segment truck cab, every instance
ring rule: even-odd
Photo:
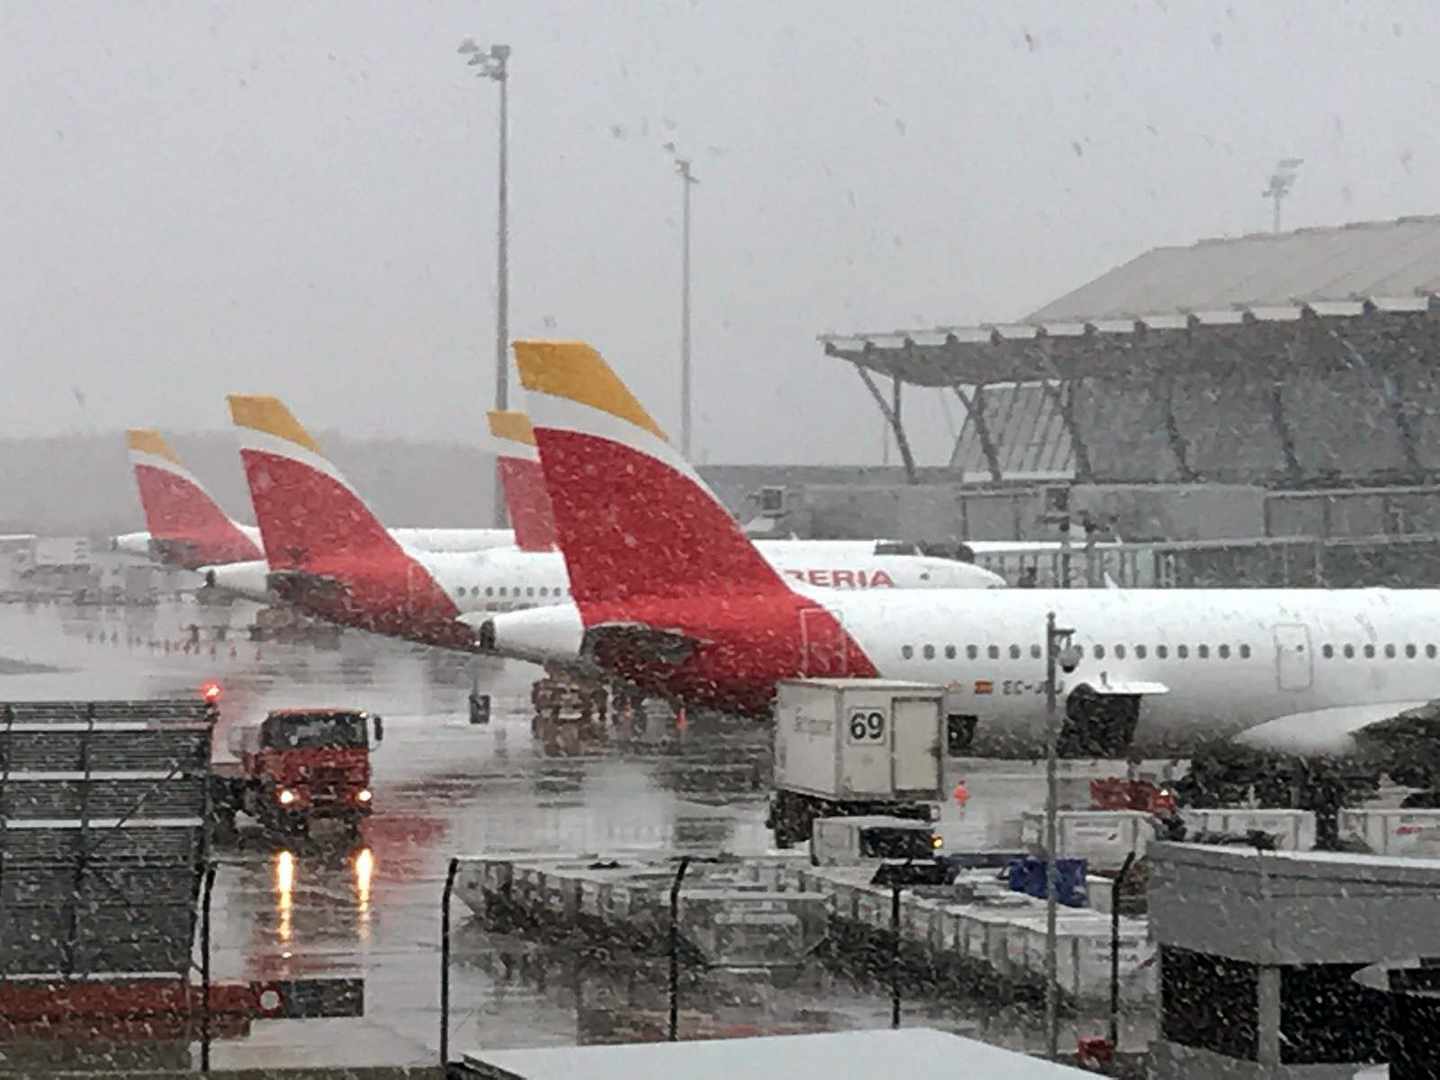
[[[312,819],[337,818],[354,828],[373,811],[370,752],[383,738],[383,720],[364,711],[344,708],[302,708],[271,711],[260,723],[245,726],[230,732],[230,749],[239,758],[238,775],[232,778],[227,800],[229,813],[242,810],[269,828],[290,832],[305,831]]]
[[[817,818],[814,822],[810,843],[810,862],[817,866],[841,866],[900,859],[931,860],[939,851],[944,842],[930,822],[886,815]]]

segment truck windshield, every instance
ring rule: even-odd
[[[368,744],[366,719],[362,716],[354,713],[337,712],[296,715],[270,716],[264,721],[262,729],[262,745],[268,749],[325,748],[365,748]]]
[[[878,858],[928,858],[933,855],[931,833],[924,830],[884,828],[863,829],[860,838],[861,857]]]

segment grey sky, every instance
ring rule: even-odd
[[[1276,157],[1306,158],[1285,216],[1295,226],[1434,211],[1440,146],[1432,136],[1440,8],[1417,3],[951,3],[794,2],[654,3],[60,3],[0,0],[0,241],[7,256],[0,277],[0,432],[28,435],[86,427],[225,428],[225,391],[277,392],[313,426],[403,437],[479,438],[492,379],[495,87],[470,76],[454,49],[463,35],[512,44],[512,333],[592,339],[678,437],[678,182],[661,144],[673,139],[695,159],[696,456],[703,461],[878,461],[881,425],[854,373],[819,354],[816,332],[1012,319],[1152,245],[1269,227],[1261,189]],[[916,406],[922,460],[942,457],[947,427],[936,405]]]

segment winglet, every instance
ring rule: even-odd
[[[546,486],[534,433],[529,417],[524,412],[491,410],[487,415],[491,434],[498,442],[499,473],[514,532],[516,545],[523,551],[552,550],[557,542],[553,509]]]

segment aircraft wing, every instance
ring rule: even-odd
[[[1235,737],[1234,742],[1259,749],[1298,754],[1324,754],[1351,755],[1362,753],[1392,758],[1406,741],[1421,738],[1431,741],[1440,733],[1440,702],[1400,701],[1336,707],[1282,716],[1246,730]]]

